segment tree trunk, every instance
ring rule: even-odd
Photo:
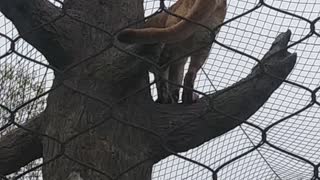
[[[15,171],[20,167],[38,157],[43,157],[44,163],[42,167],[44,180],[70,179],[98,180],[103,179],[138,180],[151,180],[152,165],[169,155],[189,150],[236,127],[247,119],[260,108],[272,93],[283,81],[293,68],[296,57],[285,50],[279,51],[287,46],[290,36],[289,32],[283,34],[277,39],[272,48],[261,62],[247,78],[226,89],[202,99],[197,103],[190,105],[175,104],[169,105],[156,104],[151,98],[148,75],[148,70],[151,65],[156,65],[161,51],[161,45],[137,45],[127,46],[114,40],[114,35],[118,30],[135,21],[143,19],[143,0],[66,0],[62,9],[55,7],[45,0],[0,0],[0,11],[15,24],[22,37],[36,48],[48,59],[49,65],[55,72],[54,84],[49,93],[46,110],[41,114],[41,121],[30,120],[25,126],[34,131],[23,131],[19,129],[8,134],[0,139],[0,166],[5,162],[13,166],[9,168],[0,167],[0,174],[5,175]],[[13,152],[23,144],[21,143],[9,146],[8,139],[27,138],[23,147],[27,149],[32,147],[38,149],[25,155],[30,158],[8,158],[8,151]],[[6,150],[2,152],[1,147],[12,147]],[[243,107],[243,101],[248,105]],[[18,132],[22,135],[15,136]]]

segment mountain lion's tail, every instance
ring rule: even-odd
[[[182,20],[177,23],[171,26],[163,28],[157,28],[153,27],[140,29],[126,29],[119,33],[118,37],[119,41],[127,43],[139,43],[150,44],[160,42],[167,43],[171,43],[180,41],[185,39],[192,35],[193,33],[199,25],[189,22],[185,20]],[[185,17],[185,18],[201,24],[205,23],[208,19],[212,13],[219,5],[222,0],[195,0],[194,4]]]

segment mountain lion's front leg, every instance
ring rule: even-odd
[[[204,49],[191,56],[191,59],[189,67],[184,79],[184,83],[183,85],[188,88],[184,88],[183,90],[182,101],[185,104],[190,104],[198,100],[198,95],[191,90],[194,89],[194,82],[196,78],[196,75],[197,73],[205,62],[210,52],[210,48],[205,48],[207,49]]]

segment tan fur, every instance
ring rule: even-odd
[[[180,58],[194,50],[205,47],[188,56],[192,58],[187,73],[184,79],[184,86],[191,88],[193,88],[194,81],[197,73],[205,61],[209,54],[211,47],[211,39],[210,32],[206,29],[198,25],[171,15],[165,12],[162,12],[146,21],[145,28],[141,29],[126,29],[118,34],[118,39],[123,42],[130,43],[138,43],[149,44],[161,42],[165,44],[160,60],[160,65],[173,61],[163,73],[156,74],[156,78],[164,78],[176,84],[182,85],[184,66],[188,57]],[[226,0],[179,0],[168,9],[172,13],[203,25],[212,29],[223,22],[226,14]],[[178,101],[179,90],[178,86],[171,85],[161,80],[157,85],[159,100],[162,103],[170,103]],[[194,101],[192,91],[184,89],[182,99],[184,103],[191,103]],[[219,33],[217,29],[215,33]]]
[[[180,41],[193,34],[196,29],[199,29],[199,26],[171,15],[165,14],[164,17],[166,20],[165,25],[164,23],[165,28],[158,28],[158,26],[148,26],[142,29],[127,29],[121,32],[118,36],[121,42],[136,43],[146,43],[144,44],[162,42],[167,43],[171,43]],[[178,0],[169,10],[173,13],[195,22],[206,25],[211,24],[210,22],[214,21],[216,23],[224,19],[226,5],[225,0]]]

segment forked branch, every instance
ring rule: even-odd
[[[268,99],[271,95],[284,81],[294,67],[297,57],[295,53],[291,54],[286,50],[291,34],[290,30],[279,35],[274,42],[271,48],[261,62],[261,66],[257,65],[247,77],[232,86],[201,99],[201,101],[190,106],[172,105],[160,105],[157,108],[158,119],[154,121],[156,124],[155,129],[164,136],[168,146],[173,150],[177,152],[182,152],[194,148],[207,141],[223,134],[239,125],[245,121],[259,109]]]

